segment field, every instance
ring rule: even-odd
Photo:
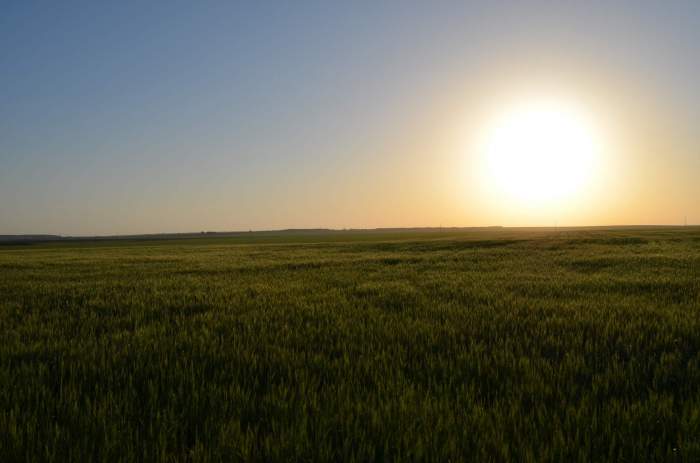
[[[269,235],[146,241],[61,242],[0,247],[0,461],[542,461],[700,461],[700,228],[679,228],[435,231]]]

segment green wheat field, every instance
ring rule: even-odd
[[[496,461],[700,461],[700,227],[670,228],[528,229],[242,234],[238,236],[183,239],[64,242],[0,246],[0,453],[2,462],[27,461]]]

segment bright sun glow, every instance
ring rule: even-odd
[[[495,188],[513,199],[530,204],[539,204],[567,199],[584,189],[589,184],[601,150],[600,141],[584,111],[572,105],[541,101],[516,105],[495,119],[486,132],[481,146],[486,178],[491,188]]]

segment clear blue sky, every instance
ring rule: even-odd
[[[482,213],[461,195],[452,155],[440,149],[441,129],[449,126],[477,100],[540,79],[577,93],[605,96],[605,110],[635,122],[621,125],[640,136],[622,157],[639,176],[627,182],[602,213],[567,217],[570,223],[662,223],[700,220],[700,1],[659,1],[309,2],[4,2],[0,9],[0,234],[27,233],[96,234],[301,227],[339,227],[489,225],[499,218]],[[522,224],[538,224],[537,218],[518,217]]]

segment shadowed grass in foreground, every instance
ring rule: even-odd
[[[351,232],[332,239],[266,243],[225,238],[142,242],[60,243],[0,248],[0,461],[342,460],[527,461],[697,461],[700,457],[700,230],[692,229],[598,230],[557,232],[513,231],[379,235],[355,240]]]

